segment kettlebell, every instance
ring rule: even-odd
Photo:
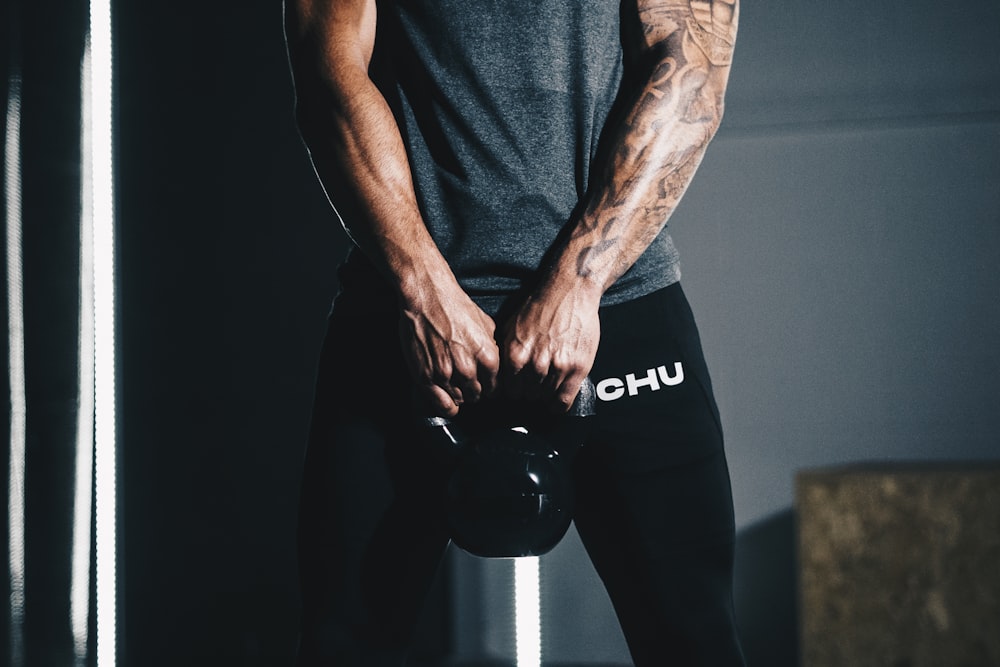
[[[595,414],[596,392],[589,378],[584,383],[571,409],[564,415],[552,415],[538,402],[493,398],[464,407],[456,418],[424,417],[420,419],[424,437],[452,469],[447,486],[447,517],[453,542],[467,553],[484,558],[506,558],[543,555],[557,545],[565,535],[572,520],[574,497],[571,469],[572,461],[586,434],[586,418]]]

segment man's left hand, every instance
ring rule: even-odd
[[[599,306],[601,293],[586,290],[577,285],[566,289],[548,283],[529,297],[512,318],[506,322],[501,350],[502,366],[501,385],[511,397],[545,401],[554,411],[565,412],[571,407],[582,383],[591,370],[597,352],[600,336]]]

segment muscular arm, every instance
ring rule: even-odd
[[[401,335],[404,352],[414,374],[440,412],[453,416],[462,400],[474,400],[493,387],[499,362],[492,320],[475,305],[462,290],[428,232],[418,208],[406,152],[396,123],[387,103],[368,75],[377,24],[375,0],[286,0],[285,30],[296,93],[296,117],[318,176],[332,202],[347,198],[360,215],[343,222],[350,236],[396,289],[401,307]]]
[[[505,343],[509,375],[522,378],[519,389],[531,395],[533,387],[540,386],[542,394],[550,392],[567,407],[593,363],[599,338],[598,308],[601,296],[636,260],[661,231],[683,195],[722,119],[724,97],[738,22],[738,0],[637,0],[642,42],[636,45],[650,72],[623,122],[615,129],[610,159],[589,190],[583,211],[549,274],[508,327]]]
[[[637,4],[645,38],[644,50],[656,58],[656,64],[631,111],[617,131],[616,149],[575,229],[557,270],[559,279],[581,279],[602,292],[621,276],[657,236],[681,199],[721,121],[737,21],[737,0],[642,0]]]

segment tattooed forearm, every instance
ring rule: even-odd
[[[738,0],[637,0],[646,51],[656,55],[656,64],[617,132],[610,157],[601,177],[592,185],[584,211],[574,229],[566,252],[572,257],[576,275],[596,280],[605,289],[628,268],[663,228],[687,188],[722,117],[724,95],[738,23]]]

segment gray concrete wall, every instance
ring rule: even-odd
[[[886,3],[759,2],[744,7],[737,65],[734,69],[727,121],[672,225],[684,258],[686,288],[698,314],[725,421],[740,526],[757,521],[791,504],[791,476],[800,468],[861,459],[993,458],[1000,449],[997,373],[1000,369],[1000,282],[996,270],[1000,250],[1000,5],[978,1],[962,7],[926,2],[908,4],[906,14]]]

